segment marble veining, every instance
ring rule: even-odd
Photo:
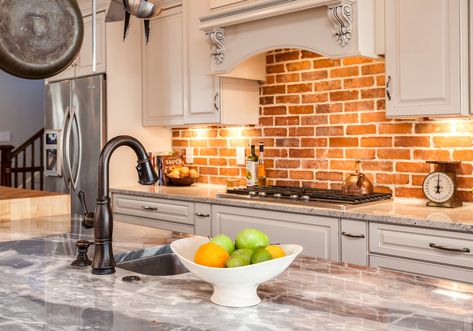
[[[382,223],[417,226],[455,231],[473,233],[473,204],[467,202],[461,207],[452,209],[427,207],[424,200],[399,198],[360,206],[345,210],[339,210],[320,207],[314,207],[307,205],[299,205],[265,202],[257,199],[251,200],[220,198],[216,195],[225,191],[225,186],[202,184],[195,184],[189,187],[143,186],[136,186],[124,188],[113,188],[111,193],[131,194],[137,196],[150,197],[207,203],[249,208],[254,208],[278,211],[339,218],[345,218]]]
[[[77,269],[70,266],[74,253],[74,243],[79,238],[90,239],[90,232],[77,233],[73,230],[69,233],[45,235],[41,237],[0,243],[0,330],[256,330],[449,330],[473,330],[473,285],[334,262],[301,256],[282,274],[275,279],[260,286],[259,293],[263,300],[261,304],[253,307],[233,309],[214,305],[209,300],[212,290],[210,285],[196,278],[189,273],[166,277],[141,276],[141,281],[134,283],[123,282],[122,277],[131,273],[120,269],[114,275],[104,276],[91,275],[90,268]],[[120,237],[128,232],[154,238],[156,246],[160,246],[180,236],[169,232],[118,223],[116,229]],[[137,239],[115,242],[116,249],[132,247],[136,250],[144,248]],[[145,245],[144,254],[159,254],[163,248]],[[119,259],[135,258],[134,254],[119,253]],[[79,229],[74,225],[71,229]]]

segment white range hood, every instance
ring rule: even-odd
[[[290,48],[305,49],[323,55],[335,58],[360,55],[371,57],[376,57],[383,52],[384,18],[384,7],[380,7],[383,1],[371,0],[255,0],[231,9],[216,11],[200,19],[201,23],[200,28],[208,34],[210,45],[210,52],[212,57],[211,72],[217,74],[229,72],[240,62],[256,54],[273,49]]]

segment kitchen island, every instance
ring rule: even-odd
[[[109,276],[91,275],[90,268],[76,269],[69,266],[75,253],[74,244],[78,238],[92,240],[92,232],[81,228],[76,221],[66,216],[25,221],[13,231],[14,222],[1,228],[4,240],[10,236],[24,239],[0,242],[0,312],[0,330],[7,330],[249,330],[471,330],[473,321],[473,286],[449,281],[358,266],[301,256],[282,274],[275,279],[260,286],[259,295],[264,299],[259,306],[239,309],[222,307],[210,303],[211,286],[188,273],[163,277],[141,276],[141,282],[131,283],[122,281],[122,277],[131,273],[121,269]],[[115,222],[114,252],[123,256],[123,252],[162,245],[182,236],[182,234]],[[34,229],[34,233],[27,233],[29,229]],[[47,227],[41,230],[41,224]]]

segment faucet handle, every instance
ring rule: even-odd
[[[85,194],[83,191],[79,191],[77,195],[80,202],[84,210],[84,215],[81,223],[83,227],[89,229],[94,227],[94,222],[95,216],[93,212],[89,212],[87,207],[85,198]]]
[[[77,258],[71,264],[71,266],[76,267],[86,267],[91,265],[92,261],[88,258],[87,253],[88,249],[91,245],[95,244],[91,242],[86,240],[77,240],[76,245],[78,252]]]

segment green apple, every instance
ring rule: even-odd
[[[251,228],[245,228],[238,233],[235,240],[236,247],[237,249],[246,248],[253,250],[257,248],[264,248],[269,245],[269,239],[267,235],[263,232],[257,229]]]
[[[253,253],[251,259],[251,264],[254,264],[264,262],[272,259],[272,257],[271,253],[264,248],[257,248]]]
[[[242,256],[246,259],[248,260],[248,264],[250,263],[253,252],[253,250],[245,248],[241,249],[239,249],[235,250],[231,256],[231,257]]]
[[[235,250],[235,246],[231,238],[224,234],[220,234],[212,238],[210,242],[212,242],[224,248],[228,253],[230,256]]]
[[[227,268],[231,268],[245,266],[250,264],[250,262],[245,256],[241,255],[237,256],[231,257],[226,261],[225,266]]]

